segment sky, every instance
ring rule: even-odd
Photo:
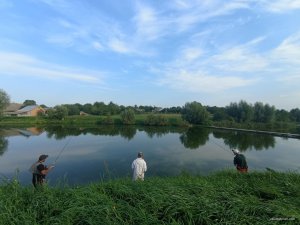
[[[244,100],[252,104],[256,102],[273,105],[278,109],[288,110],[300,107],[300,0],[168,0],[164,1],[152,0],[105,0],[0,0],[0,87],[10,96],[11,102],[22,103],[26,100],[34,100],[39,104],[50,106],[66,104],[103,102],[107,104],[111,101],[119,105],[147,105],[163,107],[182,106],[188,102],[196,101],[204,105],[221,107]]]

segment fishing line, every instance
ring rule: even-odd
[[[72,138],[71,136],[70,138],[65,144],[57,156],[53,164],[54,166],[56,164],[57,160],[58,160],[65,149],[70,142]]]
[[[224,150],[229,153],[229,151],[231,155],[231,151],[230,151],[226,148],[225,148],[214,141],[213,140],[209,140],[211,141],[219,147],[223,149]]]

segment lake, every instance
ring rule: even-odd
[[[92,128],[80,127],[64,127],[59,126],[43,128],[20,128],[0,129],[0,179],[11,179],[16,175],[22,184],[27,185],[31,183],[31,175],[28,170],[32,163],[42,154],[50,155],[44,164],[50,164],[56,162],[56,166],[47,177],[49,184],[55,184],[59,179],[71,185],[79,185],[104,179],[111,179],[121,177],[131,177],[131,164],[139,151],[143,152],[148,168],[145,178],[153,176],[176,176],[183,172],[206,175],[212,172],[224,169],[234,169],[231,148],[238,148],[246,157],[250,171],[256,170],[260,171],[269,168],[279,171],[300,171],[300,139],[276,137],[269,135],[195,127],[191,128],[171,127],[148,127],[126,126],[101,126]]]

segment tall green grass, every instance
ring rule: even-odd
[[[99,182],[77,187],[62,186],[50,187],[45,187],[39,190],[35,190],[31,187],[21,187],[17,181],[3,183],[0,187],[0,224],[8,225],[13,224],[31,225],[38,224],[47,224],[51,225],[58,224],[67,225],[76,224],[80,225],[97,224],[217,224],[300,224],[300,175],[296,173],[256,172],[245,174],[240,174],[235,171],[225,171],[206,176],[193,176],[185,174],[177,177],[149,178],[142,182],[133,182],[128,178]]]

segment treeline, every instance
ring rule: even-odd
[[[183,119],[188,122],[194,124],[208,124],[212,122],[233,122],[242,124],[245,123],[262,123],[267,124],[277,122],[289,123],[290,122],[300,122],[300,108],[294,108],[289,111],[282,109],[277,109],[273,106],[259,102],[252,104],[242,100],[238,102],[231,102],[228,106],[222,107],[212,106],[204,106],[200,103],[195,101],[186,103],[183,107],[178,106],[174,107],[164,108],[153,106],[145,106],[139,105],[129,106],[119,105],[112,102],[106,104],[103,102],[98,102],[82,104],[68,104],[58,105],[52,108],[42,105],[41,106],[47,109],[46,116],[51,119],[61,119],[67,116],[85,114],[101,116],[108,116],[121,115],[122,119],[125,124],[130,124],[134,123],[134,114],[147,114],[151,113],[162,114],[181,114]],[[4,90],[0,89],[0,115],[9,104],[10,98]],[[165,124],[165,119],[162,117],[150,117],[146,120],[150,124]],[[31,105],[36,105],[35,100],[25,100],[22,106]]]
[[[289,111],[282,109],[277,109],[273,106],[259,102],[252,104],[242,100],[237,103],[233,102],[224,107],[210,106],[202,106],[201,103],[197,102],[186,103],[183,107],[177,106],[178,107],[163,108],[152,106],[128,106],[118,105],[112,102],[106,104],[103,102],[96,102],[93,104],[88,103],[83,105],[78,103],[74,104],[66,104],[54,107],[52,111],[49,109],[49,116],[53,112],[61,112],[61,114],[72,116],[73,115],[78,115],[82,112],[92,115],[110,116],[117,115],[121,115],[125,116],[123,112],[131,112],[128,114],[142,114],[146,113],[167,114],[171,113],[174,114],[181,114],[186,121],[197,124],[208,124],[210,121],[215,122],[226,121],[240,123],[247,123],[251,122],[256,123],[290,122],[300,122],[300,108],[295,108]],[[153,118],[148,118],[150,125]]]
[[[260,102],[257,102],[253,104],[248,103],[242,100],[237,103],[231,103],[225,107],[207,107],[208,112],[210,112],[212,116],[212,121],[218,121],[231,120],[238,123],[243,123],[250,122],[261,123],[284,122],[300,122],[300,112],[299,108],[295,108],[289,111],[282,109],[276,109],[275,107],[268,104],[264,104]]]
[[[83,105],[78,103],[74,104],[63,104],[62,106],[66,107],[68,110],[68,115],[79,115],[80,112],[82,112],[93,115],[118,115],[122,112],[126,110],[133,110],[135,114],[142,113],[158,112],[165,113],[181,113],[182,107],[176,107],[164,108],[153,106],[145,106],[139,105],[141,106],[134,105],[136,106],[130,106],[118,105],[110,101],[107,105],[103,102],[96,102],[92,104],[88,103]]]

